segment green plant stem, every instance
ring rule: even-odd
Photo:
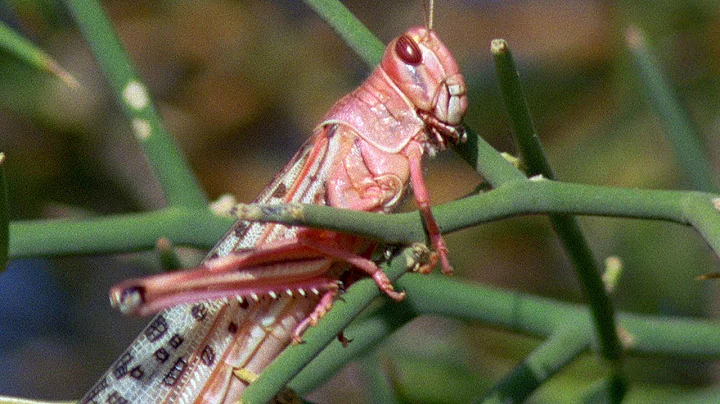
[[[548,337],[571,324],[581,326],[586,329],[588,338],[593,335],[591,318],[586,306],[564,302],[553,299],[538,297],[512,291],[505,291],[481,285],[457,281],[446,277],[409,274],[395,283],[408,293],[407,303],[415,313],[438,315],[468,321],[475,321],[538,337]],[[641,355],[653,354],[712,360],[720,358],[720,325],[716,321],[629,313],[619,313],[620,327],[628,334],[626,348],[629,353]]]
[[[88,42],[95,57],[105,74],[116,98],[123,108],[130,121],[136,138],[149,161],[162,187],[169,205],[191,208],[200,208],[207,205],[206,197],[198,185],[182,154],[164,125],[151,100],[147,87],[142,83],[103,9],[96,0],[66,0],[67,5]]]
[[[678,162],[692,189],[707,192],[717,192],[717,187],[711,165],[707,158],[700,136],[688,113],[679,100],[668,81],[665,77],[656,58],[647,44],[643,33],[638,27],[630,27],[626,34],[626,39],[641,82],[672,146]]]
[[[485,393],[482,402],[510,403],[522,402],[526,399],[539,387],[567,364],[588,349],[592,336],[584,329],[573,325],[559,329],[547,339],[517,366],[506,377]]]
[[[561,213],[580,215],[621,217],[667,221],[695,227],[716,253],[720,253],[720,215],[714,207],[712,201],[717,195],[696,192],[634,189],[564,183],[547,180],[532,181],[516,181],[491,191],[434,207],[432,211],[443,233],[452,232],[480,224],[523,215]],[[350,233],[398,244],[424,240],[426,235],[419,212],[383,215],[365,212],[336,209],[326,206],[295,204],[282,205],[240,205],[239,218],[262,222],[273,222],[306,226]]]
[[[550,337],[557,334],[572,324],[578,327],[572,331],[585,339],[582,345],[589,346],[593,343],[592,321],[586,306],[510,291],[506,291],[438,276],[425,276],[417,274],[408,274],[397,280],[396,285],[408,293],[407,301],[400,304],[388,302],[371,317],[358,320],[346,329],[346,335],[354,341],[346,348],[342,348],[339,343],[330,345],[293,380],[290,387],[304,394],[328,378],[347,363],[364,354],[410,319],[418,315],[437,315],[499,327],[519,333],[541,337]],[[620,312],[618,316],[621,327],[628,333],[627,349],[629,354],[673,356],[695,359],[714,360],[720,358],[720,325],[716,321],[673,317],[666,317]],[[560,349],[546,350],[540,357],[549,363],[560,363],[577,350],[578,341],[573,337],[567,353]],[[398,316],[396,320],[387,321],[394,316]]]
[[[387,361],[385,357],[381,352],[376,351],[364,357],[363,357],[360,364],[361,368],[361,377],[369,388],[364,390],[368,392],[366,398],[367,402],[382,404],[392,404],[399,403],[391,380],[391,375],[388,374]]]
[[[335,342],[329,345],[293,379],[289,386],[304,395],[329,378],[348,363],[366,354],[390,334],[418,315],[435,315],[502,328],[518,333],[544,338],[551,337],[572,324],[578,333],[586,338],[585,346],[592,346],[593,326],[592,319],[586,306],[465,282],[442,276],[407,274],[394,282],[398,288],[407,292],[407,298],[403,303],[385,302],[373,315],[359,319],[346,328],[338,323],[329,324],[323,319],[318,327],[331,336],[345,328],[345,335],[354,341],[346,348]],[[716,321],[618,312],[619,324],[627,337],[626,348],[628,354],[641,356],[654,355],[681,357],[691,359],[714,360],[720,359],[720,325]],[[540,358],[548,363],[561,363],[576,350],[570,345],[567,353],[560,349],[546,350]],[[355,298],[347,295],[354,289],[354,285],[330,313],[328,317],[338,308],[353,304]],[[276,377],[275,373],[282,373],[282,367],[267,368],[263,374],[270,381]],[[307,344],[316,338],[308,332]]]
[[[354,283],[343,296],[342,301],[336,303],[332,310],[322,319],[322,326],[312,327],[304,333],[305,343],[292,346],[285,350],[261,373],[256,381],[249,385],[242,397],[243,403],[266,403],[300,371],[308,362],[308,358],[314,357],[337,337],[338,333],[343,329],[381,293],[372,279],[363,279]],[[407,248],[393,259],[389,265],[383,269],[392,282],[407,272],[408,268],[419,262],[426,262],[422,255],[428,251],[421,245]]]
[[[33,257],[80,255],[123,252],[153,249],[159,237],[165,237],[175,244],[205,248],[211,248],[233,223],[232,219],[213,215],[208,208],[199,209],[168,208],[157,211],[109,216],[95,219],[81,220],[42,220],[13,222],[10,226],[10,238],[9,255],[11,259]]]
[[[549,179],[555,179],[555,175],[549,163],[536,130],[520,80],[519,74],[511,51],[506,41],[502,39],[496,39],[491,42],[491,51],[495,60],[495,65],[499,83],[505,106],[509,116],[515,140],[528,175],[532,176],[540,174]]]
[[[159,259],[161,266],[164,271],[174,271],[182,268],[183,265],[171,241],[164,237],[162,237],[157,239],[155,245],[155,249]]]
[[[455,146],[453,150],[472,167],[494,187],[496,187],[516,181],[526,180],[526,176],[508,161],[495,149],[466,125],[465,129],[467,133],[467,142]]]
[[[345,348],[339,343],[331,343],[305,368],[290,382],[289,387],[302,394],[308,393],[342,369],[346,364],[356,358],[368,355],[385,339],[393,332],[411,321],[417,314],[410,305],[393,302],[385,302],[370,316],[360,318],[352,323],[343,333],[353,341]],[[347,298],[343,294],[343,301],[348,302]],[[344,304],[341,300],[340,304]]]
[[[5,175],[5,169],[4,164],[6,159],[5,154],[0,152],[0,272],[5,270],[8,261],[9,245],[9,217],[7,195],[7,185]]]
[[[481,285],[457,281],[446,277],[409,274],[395,283],[408,293],[407,302],[415,313],[436,315],[468,321],[475,321],[520,333],[541,337],[548,337],[571,324],[584,328],[589,339],[592,335],[592,320],[586,306],[510,291],[505,291]],[[626,349],[629,354],[645,355],[652,354],[711,360],[720,358],[720,325],[716,321],[629,313],[618,313],[619,325],[627,334]],[[688,279],[688,283],[695,281]]]
[[[601,379],[588,388],[582,398],[581,402],[587,404],[609,403],[614,402],[619,402],[624,398],[627,393],[627,385],[624,380],[616,375],[611,375]]]
[[[549,216],[553,228],[559,236],[563,246],[575,268],[583,294],[587,300],[592,311],[600,348],[600,355],[605,359],[617,363],[610,366],[615,366],[622,360],[623,350],[617,331],[614,310],[609,295],[606,291],[605,285],[602,279],[601,267],[593,255],[578,221],[572,216],[555,214]]]
[[[69,87],[74,88],[78,86],[78,81],[66,71],[49,55],[19,34],[13,30],[4,22],[0,21],[0,47],[4,48],[25,62],[38,69],[48,72],[61,80]]]
[[[554,229],[558,235],[576,271],[582,291],[590,306],[594,316],[602,357],[613,362],[619,362],[622,357],[622,346],[617,334],[613,307],[602,280],[600,266],[595,258],[578,221],[570,215],[550,214],[549,218]],[[519,74],[510,49],[505,40],[493,40],[491,49],[494,56],[501,90],[511,121],[516,142],[529,175],[534,176],[540,174],[549,179],[555,179],[555,175],[545,153],[535,127],[520,81]]]

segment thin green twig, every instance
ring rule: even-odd
[[[522,86],[517,68],[511,51],[506,41],[502,39],[496,39],[491,42],[491,51],[494,56],[496,71],[505,106],[509,116],[515,140],[528,176],[534,176],[540,174],[549,179],[555,179],[555,175],[550,165],[535,127]]]
[[[549,216],[552,225],[559,237],[563,246],[575,268],[582,291],[592,311],[600,347],[600,354],[603,358],[615,363],[610,366],[619,366],[622,360],[623,350],[617,331],[612,304],[602,279],[602,268],[594,256],[577,219],[571,216],[554,214]]]
[[[497,384],[486,392],[481,401],[486,402],[511,403],[523,402],[539,387],[560,370],[583,352],[587,350],[593,337],[583,328],[572,324],[559,329],[548,338]]]
[[[672,146],[678,162],[692,189],[707,192],[714,192],[718,190],[712,168],[701,141],[701,137],[687,111],[680,102],[672,87],[664,75],[656,58],[653,54],[645,39],[643,32],[638,27],[632,27],[627,30],[626,40],[642,84]]]
[[[158,256],[161,266],[164,271],[174,271],[184,267],[171,241],[165,237],[161,237],[157,239],[155,246],[155,250]]]
[[[601,354],[605,359],[620,363],[622,356],[622,347],[616,328],[612,304],[604,286],[601,276],[601,269],[591,250],[578,221],[570,215],[552,214],[549,218],[575,268],[582,291],[590,306],[595,319]],[[516,142],[529,175],[534,176],[540,174],[549,179],[555,179],[555,175],[545,153],[535,127],[520,81],[519,74],[510,49],[506,41],[500,39],[492,41],[491,49],[494,56],[501,90],[511,121]]]
[[[200,208],[207,205],[207,200],[172,137],[165,129],[161,118],[152,102],[148,89],[138,76],[129,57],[120,42],[100,4],[95,0],[66,0],[67,5],[88,42],[110,85],[117,100],[122,106],[131,123],[133,132],[143,151],[149,160],[166,196],[169,206],[180,206],[188,208]]]
[[[49,73],[58,78],[70,88],[75,88],[79,85],[76,79],[64,69],[49,55],[13,30],[4,22],[0,21],[0,46],[12,53],[22,60],[34,67]]]
[[[599,380],[587,389],[587,390],[583,396],[581,402],[585,404],[595,404],[614,403],[622,401],[627,393],[627,384],[624,379],[616,375],[610,375]]]
[[[289,387],[302,394],[308,393],[338,372],[349,362],[356,358],[371,354],[374,349],[393,332],[406,324],[416,317],[417,313],[410,305],[397,303],[393,301],[382,305],[374,312],[372,316],[359,318],[350,325],[345,331],[345,335],[353,341],[345,348],[339,343],[331,343],[305,368],[290,382]],[[342,300],[346,300],[345,295]],[[344,304],[341,300],[340,304]]]

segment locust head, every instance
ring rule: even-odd
[[[465,133],[462,126],[462,121],[468,105],[465,82],[454,58],[445,45],[440,41],[435,32],[424,27],[416,27],[410,29],[398,38],[394,39],[386,49],[382,59],[381,66],[394,83],[415,107],[434,143],[442,149],[465,140]]]

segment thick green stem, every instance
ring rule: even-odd
[[[576,271],[583,294],[592,311],[599,343],[601,356],[612,362],[621,362],[623,350],[617,331],[613,308],[602,278],[601,268],[594,256],[585,238],[579,223],[574,217],[565,215],[550,215],[550,220],[564,247]]]
[[[525,175],[508,161],[495,149],[466,125],[465,129],[467,133],[467,142],[459,145],[455,146],[454,150],[462,158],[494,187],[509,183],[526,179]]]
[[[212,214],[208,208],[199,209],[167,208],[158,211],[110,216],[86,220],[42,220],[13,222],[10,226],[10,243],[9,254],[10,258],[40,257],[116,253],[153,249],[159,237],[165,237],[174,244],[210,249],[232,224],[234,220]]]
[[[632,189],[564,183],[547,180],[515,181],[494,190],[434,207],[432,211],[443,233],[452,232],[484,223],[525,215],[563,213],[574,215],[604,216],[659,220],[694,226],[715,252],[720,254],[720,215],[715,208],[713,201],[718,195],[693,192],[656,190]],[[315,205],[290,204],[286,205],[240,205],[239,217],[248,220],[299,225],[351,233],[392,243],[405,243],[424,240],[426,235],[419,212],[414,212],[386,215],[338,209]]]

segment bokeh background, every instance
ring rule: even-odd
[[[631,25],[642,29],[696,125],[717,174],[720,143],[720,4],[710,0],[616,1],[437,1],[435,28],[457,58],[471,90],[467,123],[500,151],[515,152],[488,45],[493,38],[506,38],[514,51],[539,133],[559,178],[570,182],[659,189],[689,188],[629,59],[623,35]],[[212,200],[227,192],[248,203],[292,156],[331,104],[360,83],[370,70],[301,1],[108,1],[102,2],[176,139]],[[80,217],[153,209],[163,206],[163,198],[121,112],[82,37],[60,1],[10,0],[0,3],[0,18],[57,59],[83,86],[74,91],[0,50],[0,150],[6,153],[12,219]],[[145,319],[127,319],[109,308],[106,291],[115,281],[158,271],[157,257],[151,253],[14,261],[0,277],[0,394],[43,399],[78,399],[147,323]],[[692,230],[667,223],[584,217],[581,221],[597,259],[620,256],[625,270],[612,298],[618,310],[698,317],[714,316],[718,306],[716,285],[694,281],[694,276],[719,269],[715,256]],[[536,339],[446,319],[422,318],[397,333],[377,353],[398,382],[405,401],[465,402],[504,375],[540,342]],[[509,289],[576,302],[582,301],[573,271],[544,217],[509,219],[446,236],[458,277]],[[681,392],[712,388],[718,377],[717,363],[666,358],[630,358],[627,364],[632,383],[630,401],[655,402]],[[344,3],[385,42],[424,19],[421,1],[348,0]],[[428,163],[428,180],[434,204],[449,201],[467,194],[483,180],[450,152]],[[532,396],[532,402],[574,402],[602,373],[596,360],[586,354]],[[362,366],[351,365],[310,397],[318,402],[365,402]],[[182,250],[187,263],[198,262],[203,252]]]

